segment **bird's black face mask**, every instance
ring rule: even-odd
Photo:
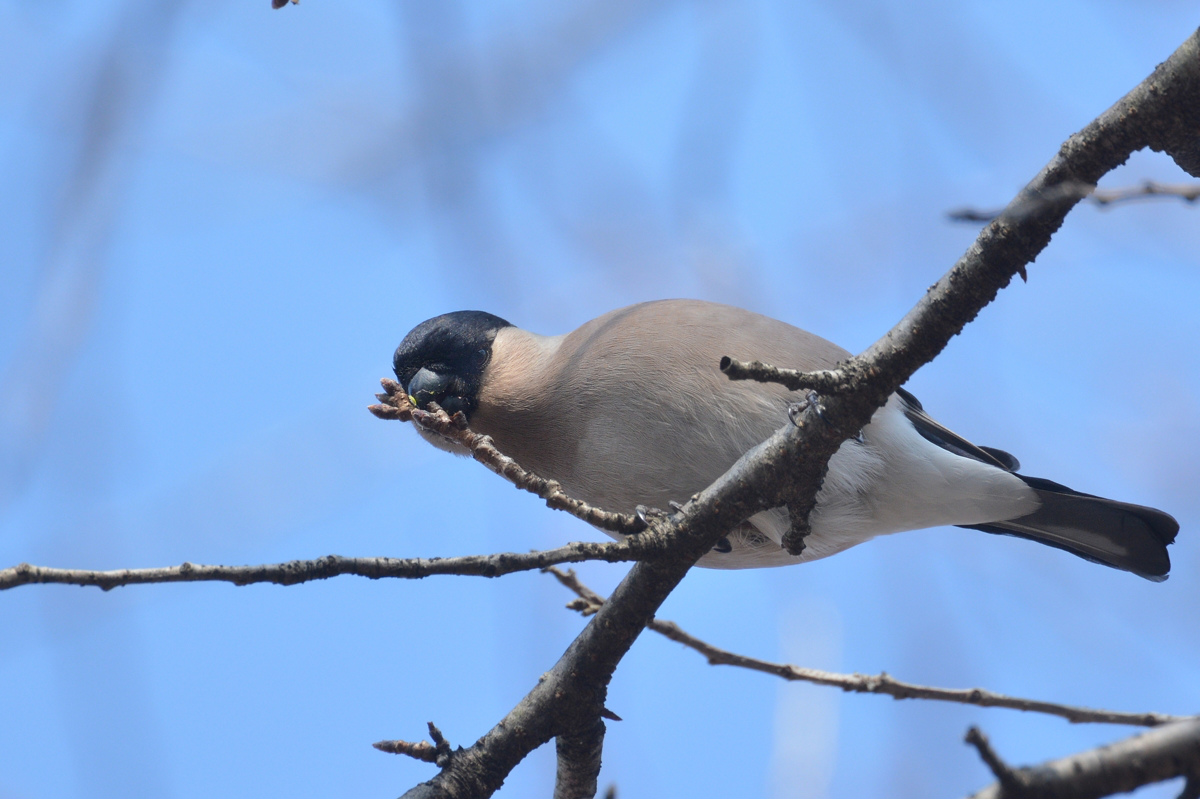
[[[468,418],[478,405],[478,395],[483,373],[491,356],[491,345],[498,330],[512,325],[500,318],[480,311],[460,311],[436,317],[420,324],[409,333],[397,349],[394,358],[394,371],[415,406],[424,409],[431,403],[435,403],[451,414],[462,411]]]
[[[469,363],[463,373],[451,366],[447,371],[436,371],[428,367],[420,367],[405,386],[411,401],[419,408],[425,409],[432,401],[451,414],[461,411],[469,417],[477,405],[478,381],[490,353],[481,350],[475,361],[482,362],[477,367],[475,363]]]

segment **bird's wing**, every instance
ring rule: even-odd
[[[921,404],[914,395],[902,388],[897,390],[897,394],[903,402],[905,415],[922,437],[934,444],[958,455],[982,462],[1015,473],[1020,467],[1019,461],[1010,453],[994,448],[975,445],[942,425],[925,413]]]

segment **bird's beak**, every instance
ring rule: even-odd
[[[407,392],[412,402],[419,408],[423,409],[431,402],[441,402],[446,394],[450,380],[449,376],[439,374],[426,368],[421,368],[408,383]]]

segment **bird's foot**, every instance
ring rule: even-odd
[[[797,402],[790,403],[788,407],[788,415],[793,424],[797,426],[802,426],[801,417],[807,412],[811,410],[818,419],[824,420],[824,407],[820,401],[820,395],[815,391],[809,391],[806,395],[805,399]]]
[[[802,417],[807,411],[811,410],[819,421],[825,422],[824,407],[820,400],[820,395],[815,391],[809,391],[804,400],[798,402],[790,403],[788,407],[788,415],[791,422],[798,427],[803,427]],[[865,444],[865,439],[861,430],[850,439],[859,444]]]
[[[684,509],[684,505],[673,500],[668,500],[668,505],[673,513],[669,513],[660,509],[643,505],[635,506],[635,514],[645,527],[642,529],[649,528],[652,518],[667,518],[674,514],[681,513]],[[724,554],[732,551],[732,545],[727,537],[722,537],[714,546],[712,551]]]
[[[634,510],[637,517],[644,526],[643,530],[651,525],[653,519],[661,519],[668,518],[671,514],[658,508],[642,505],[637,505]]]

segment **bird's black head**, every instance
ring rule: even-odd
[[[459,311],[435,317],[422,323],[409,332],[394,353],[394,370],[398,380],[420,408],[425,408],[432,400],[451,414],[461,410],[468,418],[477,406],[481,377],[492,353],[492,344],[497,331],[512,324],[494,315],[480,311]]]

